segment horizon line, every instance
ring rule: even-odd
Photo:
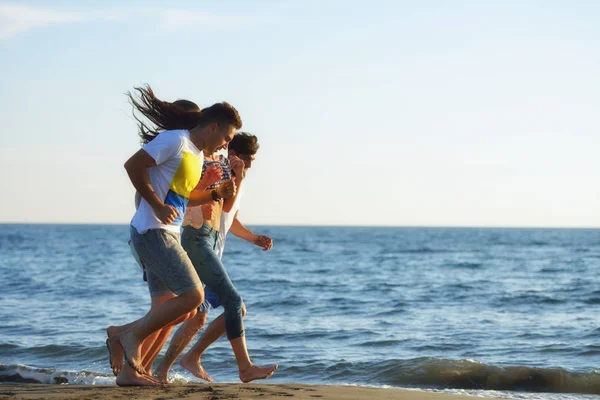
[[[425,228],[468,229],[580,229],[599,230],[600,226],[523,226],[515,225],[511,226],[501,225],[357,225],[349,224],[345,225],[335,224],[324,224],[319,225],[307,224],[273,224],[251,223],[246,223],[247,226],[273,227],[308,228],[312,227],[317,228],[411,228]],[[126,226],[130,223],[124,223],[76,222],[10,222],[0,221],[0,225],[54,225],[105,226]]]

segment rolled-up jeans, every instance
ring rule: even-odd
[[[224,309],[227,337],[231,340],[244,336],[244,328],[242,314],[242,308],[243,302],[242,298],[231,281],[221,260],[215,252],[218,231],[204,223],[200,229],[189,226],[184,226],[181,238],[181,243],[192,262],[200,279],[219,299]]]

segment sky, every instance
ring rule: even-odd
[[[600,227],[600,23],[600,1],[336,1],[10,1],[0,1],[0,222],[55,223],[128,223],[134,211],[133,188],[122,165],[139,147],[136,125],[124,92],[148,82],[161,100],[189,99],[203,106],[226,100],[240,111],[244,130],[258,135],[260,150],[248,176],[239,218],[248,225],[341,225],[552,227]]]

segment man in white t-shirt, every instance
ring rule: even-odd
[[[227,233],[230,231],[235,235],[260,247],[264,250],[272,249],[272,239],[267,236],[255,234],[246,228],[237,218],[245,186],[242,184],[246,171],[251,168],[259,147],[256,136],[245,133],[237,133],[228,146],[228,158],[235,177],[237,192],[235,196],[224,202],[223,208],[220,218],[220,228],[216,243],[215,251],[220,258],[223,254]],[[205,302],[199,307],[197,315],[184,323],[173,336],[169,348],[160,364],[155,371],[155,376],[164,383],[168,382],[168,373],[177,358],[189,343],[197,332],[205,325],[208,312],[211,308],[218,308],[222,304],[217,296],[205,287]],[[197,377],[209,381],[213,381],[202,367],[199,360],[206,348],[226,332],[224,315],[222,314],[212,322],[192,349],[182,357],[180,364]],[[245,315],[245,306],[242,311]]]
[[[204,300],[202,284],[187,254],[180,244],[179,231],[186,207],[206,203],[215,199],[232,197],[235,193],[235,185],[231,180],[214,191],[193,192],[200,179],[204,151],[209,154],[226,145],[241,126],[241,120],[236,109],[227,103],[220,103],[196,112],[189,112],[177,105],[159,100],[149,87],[136,89],[140,95],[140,100],[131,99],[136,110],[155,124],[152,131],[148,129],[148,123],[139,122],[140,132],[152,138],[124,164],[133,185],[142,198],[140,205],[131,221],[131,240],[141,260],[150,273],[157,276],[177,296],[150,310],[144,317],[132,324],[130,330],[110,338],[107,342],[111,358],[124,354],[127,364],[117,375],[117,385],[159,385],[145,370],[142,361],[142,344],[147,337],[195,310]]]

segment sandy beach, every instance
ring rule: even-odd
[[[51,385],[29,384],[1,384],[0,389],[0,399],[29,399],[34,400],[51,399],[82,399],[86,400],[137,399],[165,400],[170,399],[208,400],[227,399],[259,399],[264,400],[290,398],[294,398],[298,400],[331,399],[368,399],[372,400],[389,399],[414,400],[472,400],[474,397],[466,396],[424,392],[409,390],[339,386],[313,385],[279,384],[272,385],[264,384],[207,384],[175,385],[158,388],[135,387],[129,388],[124,388],[108,385],[93,386],[89,385]]]

